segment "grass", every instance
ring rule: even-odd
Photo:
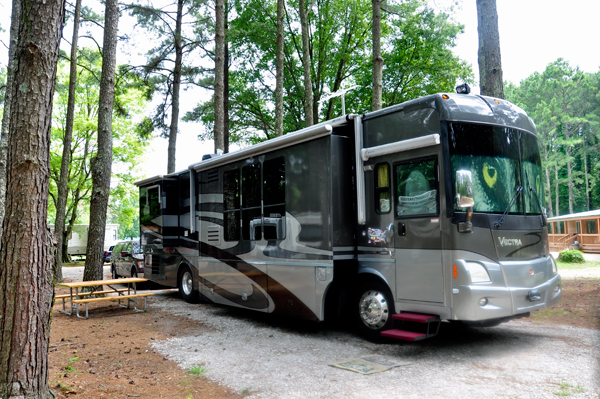
[[[192,375],[198,378],[203,377],[207,370],[203,365],[194,365],[189,368],[187,372]]]
[[[570,396],[574,393],[580,393],[585,392],[585,389],[579,385],[575,386],[572,385],[565,381],[561,380],[560,383],[560,390],[553,392],[557,396],[565,397],[563,396]]]
[[[560,261],[556,258],[557,265],[559,272],[562,270],[571,270],[588,268],[595,267],[600,267],[600,262],[591,261],[587,261],[583,263],[569,263]]]
[[[73,358],[69,358],[67,365],[65,368],[65,371],[68,372],[73,372],[77,370],[73,367],[73,363],[77,361],[78,359],[78,357],[71,357]]]

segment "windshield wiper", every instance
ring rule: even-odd
[[[494,224],[494,227],[497,228],[501,227],[504,222],[506,217],[514,202],[522,191],[523,191],[523,187],[521,186],[516,186],[516,191],[511,200],[505,211],[499,221]]]

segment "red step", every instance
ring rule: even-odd
[[[409,341],[416,341],[421,340],[427,338],[427,335],[423,333],[420,333],[395,329],[390,330],[381,331],[381,336],[391,338]]]
[[[426,323],[439,321],[439,316],[422,314],[410,313],[402,312],[404,313],[395,314],[392,316],[394,320],[398,320],[414,322],[421,323]]]

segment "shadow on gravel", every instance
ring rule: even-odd
[[[375,352],[407,356],[428,353],[434,356],[441,356],[451,353],[469,352],[484,356],[501,353],[509,354],[522,352],[526,348],[536,344],[540,339],[549,337],[542,333],[513,328],[510,322],[496,327],[483,328],[479,327],[470,327],[453,323],[441,323],[439,334],[435,337],[416,342],[410,342],[395,340],[388,340],[380,344],[375,344],[366,340],[355,331],[351,318],[341,319],[334,323],[320,323],[241,309],[212,303],[188,304],[181,300],[177,290],[156,291],[156,295],[167,301],[177,301],[181,303],[180,314],[189,316],[191,311],[197,307],[214,318],[230,318],[241,323],[249,329],[269,328],[281,333],[288,335],[327,341],[350,342]]]

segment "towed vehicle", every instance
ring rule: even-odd
[[[112,278],[115,279],[121,277],[144,277],[144,262],[143,251],[140,245],[139,239],[135,240],[126,240],[118,242],[114,247],[112,251],[110,260],[111,264],[111,270]]]

